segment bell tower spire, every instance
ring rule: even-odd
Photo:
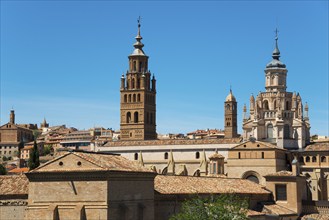
[[[129,67],[126,75],[122,75],[120,88],[121,98],[120,110],[121,114],[120,119],[121,140],[145,140],[156,139],[156,82],[155,77],[151,78],[151,73],[148,69],[148,57],[143,50],[144,44],[140,41],[142,40],[141,31],[141,19],[140,16],[137,20],[138,27],[137,36],[135,37],[136,41],[133,45],[135,50],[128,56],[129,62]]]

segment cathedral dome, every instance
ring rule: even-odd
[[[231,89],[230,92],[228,96],[226,98],[226,102],[228,102],[232,101],[236,102],[236,99],[232,93]]]

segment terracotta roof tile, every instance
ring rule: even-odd
[[[266,213],[267,214],[284,215],[297,215],[297,213],[291,210],[277,204],[272,204],[268,205],[264,205],[262,212]]]
[[[29,168],[28,167],[25,167],[21,168],[16,168],[9,171],[8,173],[24,173],[29,171]]]
[[[249,194],[271,194],[260,185],[244,179],[219,178],[217,177],[203,177],[181,176],[171,176],[157,175],[154,182],[155,186],[155,190],[161,194],[192,194],[196,193],[201,194],[215,194],[226,193]]]
[[[215,153],[208,158],[210,159],[218,159],[225,158],[223,155],[216,153]]]
[[[281,171],[274,173],[266,175],[267,176],[293,176],[293,173],[289,171],[281,170],[283,171]]]
[[[157,140],[137,141],[111,141],[105,144],[104,147],[108,147],[129,146],[141,146],[160,145],[184,145],[205,144],[236,144],[241,142],[243,140],[240,138],[230,138],[232,139],[226,138],[217,138],[213,139],[167,139]]]
[[[104,154],[91,152],[69,152],[65,154],[47,162],[39,167],[30,172],[60,172],[67,171],[65,172],[73,171],[77,171],[81,172],[86,171],[117,171],[138,172],[148,172],[153,173],[153,171],[143,167],[139,166],[137,162],[129,160],[119,155],[108,154]],[[59,159],[70,155],[71,154],[75,155],[91,163],[95,164],[95,167],[93,168],[59,169],[47,169],[47,165]]]
[[[21,175],[4,175],[0,176],[0,195],[17,195],[28,194],[28,180],[24,173]]]
[[[329,151],[329,142],[319,142],[317,143],[316,143],[309,145],[305,148],[305,151]]]

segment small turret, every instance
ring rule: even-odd
[[[15,113],[13,108],[10,112],[10,119],[9,123],[14,124],[15,124]]]

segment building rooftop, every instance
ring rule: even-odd
[[[308,145],[305,149],[305,151],[328,151],[329,149],[329,141],[327,142],[318,142]]]
[[[289,171],[281,170],[283,171],[281,171],[274,173],[266,175],[267,176],[293,176],[293,173]]]
[[[28,194],[28,180],[24,173],[21,175],[4,175],[0,176],[0,195],[17,195]]]
[[[137,172],[143,172],[154,173],[150,170],[145,168],[138,165],[136,161],[131,161],[119,155],[111,154],[106,154],[91,152],[67,152],[61,156],[49,161],[35,169],[31,171],[31,173],[52,172],[72,172],[95,171],[114,171]],[[65,159],[69,162],[75,159],[80,160],[82,165],[77,166],[73,166],[73,162],[71,165],[69,163],[65,166],[58,166],[56,162]]]
[[[291,210],[277,204],[267,204],[269,205],[264,205],[262,212],[267,214],[282,215],[297,215],[297,213]]]
[[[217,139],[168,139],[158,140],[154,140],[126,141],[111,141],[106,143],[103,147],[109,147],[128,146],[141,146],[162,145],[188,145],[209,144],[236,144],[241,142],[243,138],[219,138]]]
[[[154,187],[157,192],[161,194],[220,194],[224,193],[247,194],[271,194],[264,187],[248,180],[242,179],[223,178],[215,177],[203,177],[181,176],[171,176],[157,175],[154,182]]]

